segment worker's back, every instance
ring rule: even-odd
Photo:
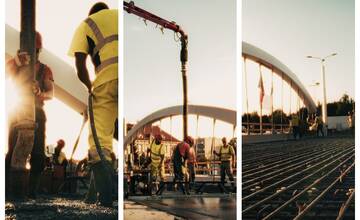
[[[91,15],[80,24],[75,33],[68,53],[71,56],[75,56],[75,53],[84,53],[90,55],[95,68],[96,78],[93,83],[93,89],[107,82],[118,79],[118,10],[114,9],[103,9]]]
[[[116,34],[118,34],[118,10],[116,9],[105,9],[107,10],[102,10],[88,17],[90,18],[94,21],[99,28],[104,38]],[[110,43],[105,44],[103,48],[99,51],[99,55],[102,62],[103,61],[109,58],[116,56],[118,56],[118,42],[116,39],[115,41],[111,41]],[[97,38],[94,35],[90,37],[94,40],[96,45],[98,44]]]

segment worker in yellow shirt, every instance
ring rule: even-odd
[[[118,10],[112,10],[104,3],[96,3],[90,10],[89,15],[77,28],[74,35],[68,55],[75,57],[75,62],[78,76],[81,82],[86,86],[88,90],[93,96],[93,112],[96,131],[102,150],[107,162],[105,163],[110,163],[111,159],[112,146],[114,131],[114,125],[117,118],[118,106]],[[97,194],[99,195],[97,199],[99,204],[105,206],[112,206],[112,193],[111,191],[112,177],[106,166],[107,164],[101,163],[100,157],[97,151],[93,135],[90,129],[88,141],[90,146],[89,151],[89,162],[91,165]],[[89,55],[94,66],[96,77],[92,83],[86,66],[86,60]]]
[[[233,188],[235,187],[234,178],[232,172],[232,167],[235,167],[235,152],[232,146],[227,143],[227,141],[226,137],[223,137],[222,140],[223,145],[220,147],[220,151],[218,154],[214,149],[213,153],[219,157],[220,157],[221,163],[220,167],[221,179],[221,186],[224,187],[225,179],[225,175],[227,175],[230,181]]]
[[[299,118],[297,114],[294,114],[291,118],[291,126],[293,131],[293,135],[294,139],[297,139],[297,135],[299,135],[299,137],[301,137],[300,130],[300,122]]]
[[[160,181],[163,182],[165,174],[164,161],[166,149],[164,145],[161,142],[163,137],[159,134],[157,134],[152,142],[150,146],[150,151],[151,165],[150,163],[151,171],[151,175],[152,181],[153,183],[157,181],[157,177],[160,177]]]

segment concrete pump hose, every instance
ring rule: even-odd
[[[100,159],[104,166],[105,167],[109,170],[109,172],[113,173],[113,170],[109,164],[106,160],[106,159],[103,152],[98,138],[96,129],[95,125],[93,109],[93,100],[92,100],[94,96],[92,93],[90,93],[88,98],[88,102],[89,114],[90,124],[91,130],[95,144],[97,152],[98,152]]]

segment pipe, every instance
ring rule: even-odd
[[[183,87],[183,139],[185,140],[188,134],[188,107],[187,76],[187,71],[186,67],[188,59],[188,38],[187,34],[183,31],[181,27],[174,22],[171,22],[138,7],[137,7],[133,1],[127,2],[123,2],[124,7],[124,11],[128,12],[129,14],[133,14],[145,19],[153,22],[165,28],[173,31],[180,34],[181,46],[180,58],[181,64],[182,81]]]

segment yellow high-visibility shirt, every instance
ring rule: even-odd
[[[95,35],[93,30],[85,20],[78,26],[76,30],[69,50],[68,55],[74,57],[76,52],[88,54],[91,56],[94,54],[91,54],[94,48],[99,43],[96,35]],[[104,9],[88,17],[95,22],[101,33],[104,38],[114,35],[118,34],[118,9]],[[96,73],[96,77],[93,83],[93,89],[105,83],[113,80],[118,79],[118,62],[110,64],[104,68],[100,71]],[[103,46],[93,58],[97,64],[100,64],[107,60],[111,58],[118,57],[118,40],[113,40]]]
[[[154,164],[158,165],[160,163],[161,159],[161,157],[165,155],[165,146],[162,144],[157,145],[155,142],[153,142],[150,147],[151,153],[151,163]]]
[[[61,164],[65,161],[63,160],[66,160],[66,156],[64,152],[60,152],[60,153],[57,159],[59,164]]]
[[[292,122],[292,126],[299,126],[299,118],[297,117],[292,117],[291,124]]]
[[[235,152],[232,146],[231,145],[227,145],[227,147],[221,146],[220,151],[220,157],[221,161],[230,161],[233,155],[235,155]]]

